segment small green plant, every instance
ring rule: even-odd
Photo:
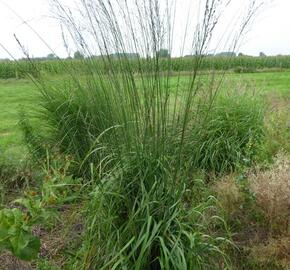
[[[41,197],[39,197],[35,191],[28,191],[30,192],[25,192],[25,196],[15,200],[14,202],[21,206],[25,208],[26,212],[26,217],[31,223],[32,224],[40,224],[44,225],[49,226],[53,225],[53,221],[56,216],[56,212],[55,209],[51,208],[48,209],[44,203],[42,202]]]
[[[30,190],[24,193],[25,196],[14,201],[27,209],[27,214],[34,224],[39,223],[45,224],[49,226],[52,226],[57,215],[57,208],[65,204],[76,200],[79,196],[79,180],[70,175],[68,175],[70,166],[72,162],[70,157],[63,158],[59,156],[53,156],[52,158],[48,155],[46,164],[43,170],[44,175],[39,190]]]
[[[70,158],[66,158],[64,162],[59,158],[55,158],[53,161],[48,160],[44,172],[45,175],[39,190],[31,190],[24,192],[24,196],[15,200],[14,203],[18,204],[25,208],[23,212],[17,208],[11,209],[5,208],[0,211],[0,250],[8,250],[15,256],[23,260],[31,260],[36,259],[40,248],[40,240],[31,233],[33,226],[38,224],[49,227],[53,226],[57,217],[57,207],[59,207],[78,198],[76,187],[77,180],[74,180],[72,176],[67,176],[68,170],[72,161]]]
[[[37,269],[40,270],[60,270],[60,268],[54,265],[49,261],[44,259],[40,260],[38,260],[37,265]]]
[[[32,223],[28,219],[27,215],[23,214],[19,209],[15,208],[13,209],[4,209],[0,210],[0,251],[7,250],[11,252],[15,256],[23,260],[28,260],[36,259],[40,249],[40,240],[32,234],[31,229]]]

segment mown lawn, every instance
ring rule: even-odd
[[[0,83],[0,125],[0,150],[4,151],[4,153],[8,151],[13,153],[17,155],[23,152],[21,132],[18,125],[19,119],[19,115],[22,110],[30,110],[32,106],[37,106],[36,89],[34,85],[31,81],[27,80],[1,80]]]
[[[37,94],[37,90],[34,84],[29,79],[15,80],[9,79],[11,80],[0,80],[0,151],[12,153],[16,155],[21,155],[26,151],[22,144],[22,139],[21,132],[18,126],[19,116],[22,109],[25,111],[29,111],[34,107],[38,107]],[[245,87],[265,93],[274,92],[282,96],[289,97],[290,93],[290,72],[264,72],[260,73],[236,74],[232,73],[226,75],[223,85],[224,88],[232,88]],[[186,84],[189,78],[188,75],[184,75],[179,82],[181,91]],[[60,76],[52,79],[54,80],[61,81]],[[174,78],[171,83],[177,83],[177,76],[176,78],[176,82]]]

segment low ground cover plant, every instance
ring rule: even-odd
[[[48,159],[42,172],[39,176],[41,180],[36,184],[31,183],[30,187],[26,187],[26,191],[23,191],[23,195],[14,200],[7,205],[1,205],[0,216],[0,252],[6,251],[10,251],[13,255],[22,260],[29,261],[37,259],[39,254],[41,245],[40,238],[32,233],[37,225],[44,229],[51,230],[57,224],[59,212],[65,204],[72,203],[76,201],[80,198],[79,193],[80,189],[78,180],[69,175],[69,170],[71,158],[67,157],[64,159],[54,157],[52,161]]]

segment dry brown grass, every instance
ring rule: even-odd
[[[275,162],[267,170],[260,168],[255,168],[248,173],[247,181],[240,184],[236,179],[236,175],[229,175],[214,184],[214,190],[223,210],[228,218],[228,222],[234,226],[233,237],[235,244],[242,251],[237,256],[237,262],[244,261],[247,265],[248,269],[276,269],[290,270],[290,232],[289,228],[290,216],[290,158],[285,154],[281,153],[275,158]],[[247,269],[241,266],[237,265],[237,269]]]
[[[270,228],[270,232],[279,232],[284,234],[288,233],[289,229],[290,213],[290,165],[289,158],[284,154],[279,153],[274,163],[269,170],[264,171],[258,168],[255,173],[251,173],[249,176],[249,182],[251,190],[256,196],[257,204],[262,208],[269,223]]]
[[[289,270],[290,268],[290,238],[289,236],[287,237],[282,237],[278,239],[274,239],[274,238],[269,239],[267,244],[259,244],[251,248],[251,254],[250,256],[257,262],[261,265],[267,265],[272,263],[276,263],[274,264],[281,269]]]
[[[269,156],[275,156],[281,151],[285,151],[290,153],[290,119],[289,115],[290,111],[290,98],[284,98],[274,93],[268,95],[269,103],[268,101],[269,109],[266,114],[265,117],[266,137],[265,144]]]
[[[214,191],[216,192],[218,200],[221,206],[221,207],[228,215],[233,216],[240,210],[240,208],[244,201],[244,197],[236,183],[234,175],[229,175],[218,181],[216,182],[214,186]]]
[[[24,262],[16,258],[10,254],[5,252],[0,255],[0,270],[31,270],[33,269],[30,263]]]

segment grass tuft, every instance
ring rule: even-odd
[[[189,137],[188,157],[192,159],[194,166],[211,172],[220,173],[232,171],[242,166],[249,166],[254,160],[258,150],[263,141],[264,131],[264,110],[262,102],[258,96],[245,92],[240,93],[233,91],[226,94],[222,94],[216,98],[212,104],[206,104],[201,107],[198,114],[197,119],[193,121],[193,125],[192,132]]]

